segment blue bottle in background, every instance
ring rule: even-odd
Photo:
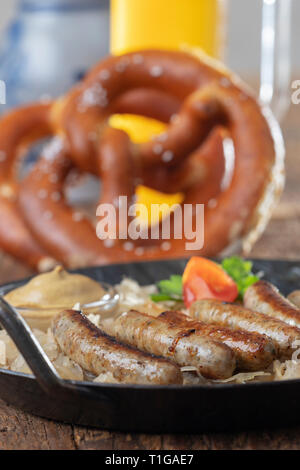
[[[15,19],[11,24],[4,37],[0,41],[0,79],[6,83],[6,105],[1,107],[1,112],[13,107],[39,99],[56,97],[64,93],[79,79],[84,75],[87,70],[109,52],[109,0],[19,0]]]

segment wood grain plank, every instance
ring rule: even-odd
[[[234,433],[204,433],[200,435],[170,434],[161,435],[141,434],[117,433],[104,432],[82,428],[75,428],[75,440],[76,448],[83,450],[188,450],[251,450],[255,449],[260,450],[300,450],[300,427],[275,430],[271,430]]]
[[[73,438],[73,431],[71,426],[53,422],[48,420],[33,416],[16,409],[0,400],[0,450],[11,450],[15,449],[20,450],[75,450],[75,444]]]
[[[80,427],[75,426],[73,430],[74,442],[77,449],[82,450],[109,450],[114,449],[114,433],[99,430]]]
[[[162,450],[162,439],[160,435],[142,434],[133,434],[119,433],[115,433],[114,442],[114,448],[120,450]]]
[[[192,444],[189,448],[195,450],[279,450],[299,450],[300,446],[300,427],[276,430],[254,431],[249,432],[213,434],[204,434],[200,436],[192,436]]]

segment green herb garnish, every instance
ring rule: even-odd
[[[259,280],[259,277],[252,272],[252,267],[253,265],[251,261],[245,260],[237,256],[233,256],[222,261],[222,267],[227,273],[237,284],[240,297],[244,297],[243,296],[247,288]]]
[[[157,286],[158,290],[158,294],[152,294],[151,299],[156,302],[169,300],[180,301],[182,300],[182,275],[171,275],[169,279],[158,282]]]
[[[157,302],[167,301],[170,300],[175,300],[169,295],[163,294],[157,293],[159,294],[153,294],[150,296],[152,301]]]

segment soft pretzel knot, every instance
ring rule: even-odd
[[[214,255],[229,247],[238,244],[248,249],[263,230],[271,214],[271,210],[283,187],[283,162],[284,152],[280,130],[269,112],[261,107],[245,86],[227,72],[204,60],[187,53],[160,51],[143,51],[106,59],[93,69],[82,82],[51,107],[50,134],[58,134],[31,172],[18,188],[19,204],[25,226],[45,252],[68,266],[128,261],[143,258],[149,259],[190,255],[186,248],[187,238],[178,239],[173,235],[166,243],[162,238],[139,240],[99,240],[94,226],[85,218],[69,207],[64,197],[65,180],[73,168],[99,176],[102,182],[101,204],[115,204],[120,196],[127,196],[129,202],[134,200],[137,184],[142,184],[166,193],[184,191],[184,204],[205,204],[205,238],[201,254]],[[135,145],[123,131],[110,128],[108,118],[116,112],[138,114],[168,123],[166,130],[148,142]]]
[[[51,113],[52,103],[45,104],[37,103],[14,110],[1,119],[0,132],[0,244],[0,248],[32,267],[42,271],[50,269],[56,262],[38,243],[31,234],[22,217],[22,215],[17,203],[19,184],[18,172],[20,160],[34,141],[52,134],[51,118]]]

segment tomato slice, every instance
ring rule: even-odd
[[[208,259],[201,257],[192,257],[187,264],[183,274],[183,296],[186,307],[189,307],[194,301],[204,299],[216,299],[231,302],[237,298],[238,294],[238,289],[237,285],[234,281],[223,269],[220,265]]]

